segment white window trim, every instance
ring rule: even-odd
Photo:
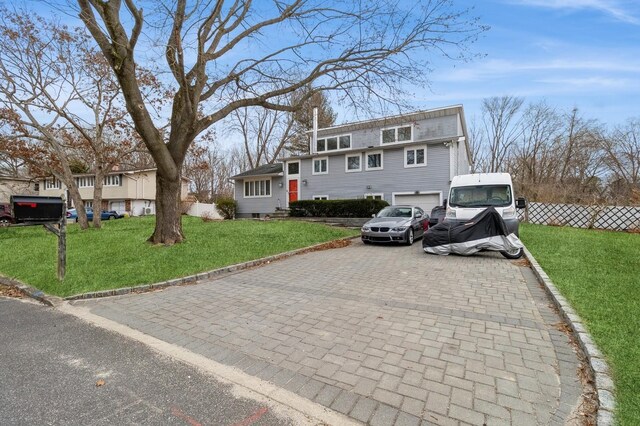
[[[365,193],[364,196],[365,200],[368,197],[374,197],[379,196],[381,200],[384,200],[384,193]]]
[[[120,175],[108,175],[104,177],[104,186],[107,187],[117,187],[122,186],[122,176]],[[113,183],[113,182],[117,180],[117,183]]]
[[[427,149],[426,145],[418,145],[414,146],[409,146],[404,148],[404,168],[426,167],[427,163]],[[415,164],[411,165],[407,164],[407,152],[410,151],[416,151],[421,149],[424,149],[424,163],[420,164]],[[415,155],[414,159],[417,159],[417,155]]]
[[[379,151],[374,151],[366,152],[365,155],[365,170],[368,171],[372,171],[383,170],[384,168],[384,157],[383,150],[377,150]],[[380,167],[372,167],[374,168],[369,167],[368,158],[369,155],[374,155],[376,154],[380,154],[381,163]]]
[[[348,134],[333,135],[320,137],[319,135],[316,142],[315,150],[317,154],[322,154],[326,153],[333,152],[347,151],[352,149],[353,145],[353,141],[352,134],[348,132]],[[328,150],[327,139],[330,138],[335,138],[337,139],[337,149],[333,150]],[[340,138],[345,136],[349,136],[350,146],[347,148],[339,148],[340,144]],[[317,141],[324,140],[324,144],[325,148],[323,151],[317,151]]]
[[[401,125],[383,128],[380,131],[380,146],[388,146],[400,144],[411,143],[414,141],[414,134],[415,130],[413,124],[408,125],[404,124],[406,125]],[[397,141],[397,129],[405,127],[411,127],[411,139],[404,141]],[[383,132],[386,130],[391,130],[395,130],[395,134],[396,140],[395,142],[383,143]]]
[[[287,177],[291,176],[295,177],[300,176],[300,172],[301,164],[300,160],[296,160],[298,161],[287,161],[285,165],[286,167],[286,175]],[[289,164],[294,164],[292,163],[297,163],[298,165],[298,173],[296,174],[289,174],[289,170],[288,168]]]
[[[243,182],[243,198],[271,198],[273,195],[273,185],[272,178],[257,178],[253,179],[245,179]],[[261,181],[269,181],[270,183],[270,194],[268,195],[260,195],[256,196],[256,195],[251,196],[246,194],[245,185],[248,182],[258,182]]]
[[[345,157],[345,171],[346,173],[350,173],[361,172],[362,170],[362,161],[363,163],[362,156],[362,152],[355,154],[346,154]],[[348,166],[349,161],[348,161],[350,157],[358,157],[360,158],[359,167],[358,169],[349,169]]]
[[[325,175],[329,173],[329,158],[330,157],[326,156],[325,157],[321,157],[313,158],[311,164],[311,169],[312,175]],[[315,162],[318,161],[323,161],[321,160],[326,160],[326,171],[315,172]]]
[[[327,195],[313,195],[312,198],[314,200],[328,200],[329,198],[329,196]]]

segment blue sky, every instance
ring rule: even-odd
[[[480,114],[481,100],[486,97],[508,95],[523,96],[527,102],[544,101],[565,111],[577,106],[585,118],[595,118],[610,126],[622,123],[629,117],[640,117],[640,0],[456,0],[455,7],[473,8],[471,15],[480,17],[481,23],[491,27],[472,48],[472,52],[486,55],[469,63],[455,63],[449,60],[435,60],[431,87],[414,92],[412,103],[415,109],[425,109],[463,103],[469,121]],[[50,3],[40,0],[25,0],[25,4],[41,12],[51,10]],[[338,113],[338,123],[355,120],[353,115],[334,105]],[[73,15],[59,17],[75,24],[79,23]],[[399,0],[413,4],[414,0]]]
[[[510,95],[523,96],[528,101],[546,100],[548,104],[564,109],[578,108],[585,117],[598,119],[608,125],[620,124],[630,117],[640,117],[640,0],[466,0],[459,3],[474,8],[474,14],[481,18],[482,23],[492,27],[474,46],[473,51],[487,55],[470,63],[458,64],[443,61],[433,74],[431,91],[417,92],[415,106],[428,108],[460,103],[464,105],[468,120],[480,114],[481,99],[492,96]]]

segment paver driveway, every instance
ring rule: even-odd
[[[192,286],[176,287],[159,292],[73,303],[90,308],[91,312],[127,325],[155,337],[180,346],[273,383],[358,420],[375,425],[391,424],[507,424],[528,425],[573,422],[572,411],[579,403],[582,388],[577,378],[578,360],[566,336],[555,328],[560,318],[549,309],[547,299],[529,269],[491,252],[469,257],[425,255],[419,244],[409,247],[365,246],[359,241],[346,248],[308,253]]]

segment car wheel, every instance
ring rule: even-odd
[[[414,232],[412,228],[409,228],[408,232],[407,230],[406,243],[408,245],[412,245],[414,242]]]
[[[7,227],[11,224],[10,223],[9,219],[5,218],[1,218],[0,221],[0,227]]]
[[[505,258],[510,259],[517,259],[521,258],[524,252],[522,248],[521,247],[518,251],[513,254],[510,253],[506,251],[500,251],[500,252]]]

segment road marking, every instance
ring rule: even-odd
[[[177,407],[171,407],[171,414],[181,419],[186,421],[190,426],[202,426],[202,424],[188,415],[183,412]]]
[[[250,416],[239,422],[235,423],[230,426],[248,426],[253,423],[260,419],[262,416],[268,412],[268,408],[264,407],[263,407]]]
[[[348,426],[361,424],[351,418],[275,385],[269,382],[247,374],[240,370],[217,362],[178,346],[145,334],[127,326],[94,314],[87,307],[77,306],[64,302],[58,307],[60,311],[74,316],[101,328],[115,332],[134,340],[141,342],[155,351],[191,365],[206,373],[222,383],[231,385],[231,393],[238,398],[252,399],[263,405],[268,406],[270,411],[278,416],[290,419],[297,425],[316,425],[320,424]]]

